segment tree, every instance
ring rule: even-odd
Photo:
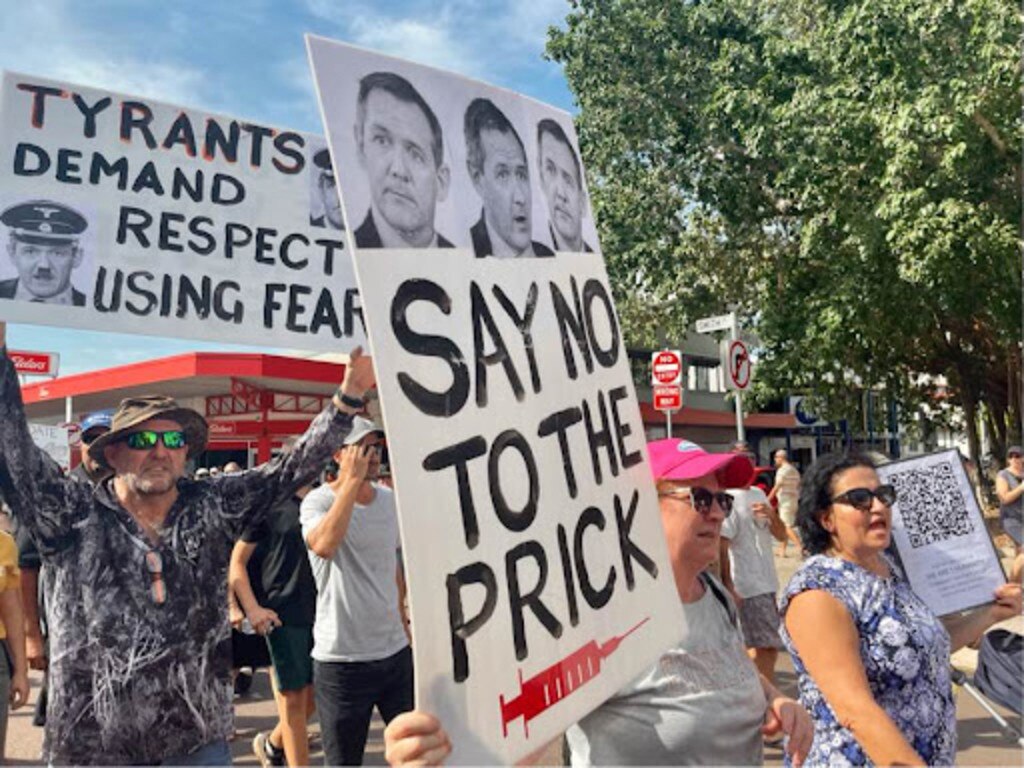
[[[962,408],[974,459],[978,455],[977,424],[985,422],[999,451],[1021,424],[1021,127],[1020,11],[1006,0],[605,0],[577,0],[562,29],[551,29],[547,54],[562,65],[580,108],[578,129],[603,245],[629,344],[654,344],[659,333],[680,336],[695,317],[737,304],[763,343],[758,382],[760,397],[810,391],[825,411],[841,415],[864,388],[881,388],[907,410],[927,405],[939,413]]]

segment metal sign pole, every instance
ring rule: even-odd
[[[743,419],[742,391],[738,389],[734,391],[735,397],[736,432],[738,441],[746,441]],[[736,342],[739,338],[738,319],[735,310],[732,314],[731,333],[731,340]],[[728,360],[729,365],[731,366],[731,360]]]
[[[672,438],[672,411],[665,411],[666,418],[666,422],[667,438]]]

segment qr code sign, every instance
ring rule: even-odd
[[[968,511],[967,503],[951,463],[942,462],[926,467],[890,473],[887,480],[896,488],[899,510],[904,528],[913,549],[956,537],[971,534],[975,529]]]

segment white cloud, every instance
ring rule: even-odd
[[[548,26],[562,22],[569,8],[567,0],[494,0],[487,2],[464,0],[446,0],[421,7],[406,7],[400,12],[382,12],[377,4],[323,0],[305,0],[310,13],[334,26],[332,34],[350,43],[488,81],[509,81],[509,74],[547,66],[542,60]]]
[[[81,4],[70,3],[65,0],[34,0],[30,2],[5,4],[0,35],[0,64],[3,68],[109,90],[114,90],[158,100],[203,105],[207,80],[199,69],[185,62],[163,57],[151,52],[138,56],[124,52],[124,40],[116,29],[89,26],[89,11]],[[164,40],[173,35],[186,34],[180,20],[164,31]]]

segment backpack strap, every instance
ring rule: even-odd
[[[713,577],[704,570],[698,575],[701,582],[713,595],[726,611],[730,622],[734,628],[739,629],[738,616],[736,608],[732,601],[727,595],[723,586]]]

